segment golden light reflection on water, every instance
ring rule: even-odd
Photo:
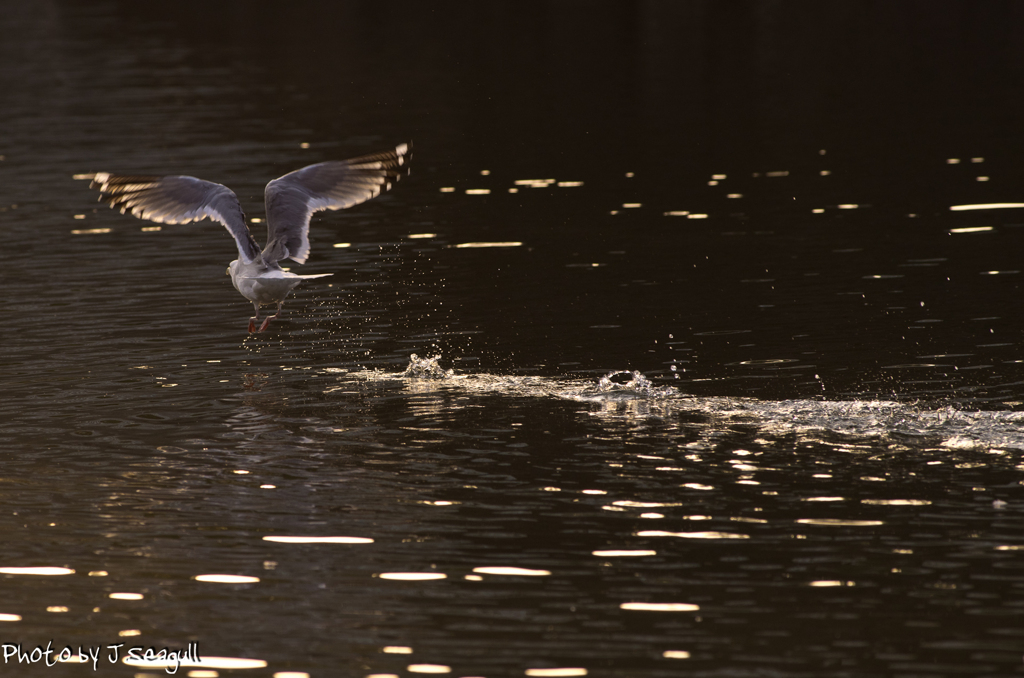
[[[966,227],[949,229],[948,233],[955,234],[973,233],[984,232],[990,232],[994,230],[994,227],[990,226],[981,226],[979,227]]]
[[[633,557],[652,556],[657,555],[657,552],[653,550],[594,550],[591,555],[602,557]]]
[[[234,669],[234,670],[263,668],[267,666],[267,661],[256,659],[225,657],[204,656],[197,661],[185,659],[180,662],[180,667],[195,667],[215,669]],[[175,668],[176,662],[165,659],[135,659],[127,655],[121,662],[129,666],[149,668]]]
[[[413,651],[411,647],[405,646],[384,646],[381,651],[388,654],[412,654]]]
[[[194,577],[196,581],[211,583],[242,584],[245,583],[256,583],[261,580],[257,577],[240,575],[222,574],[201,574]]]
[[[0,574],[25,575],[56,576],[74,574],[76,570],[62,567],[0,567]]]
[[[880,520],[856,520],[834,519],[799,519],[794,522],[801,524],[826,526],[879,526],[885,523]]]
[[[625,610],[648,611],[670,612],[687,611],[697,611],[701,608],[696,604],[678,603],[659,603],[637,602],[627,602],[620,604],[620,608]]]
[[[525,671],[525,676],[553,678],[576,676],[584,676],[588,675],[587,669],[580,667],[567,667],[563,668],[532,668]]]
[[[328,543],[351,544],[364,544],[373,543],[374,539],[370,538],[345,536],[264,536],[262,540],[276,543],[297,544],[311,544]]]
[[[682,506],[682,502],[640,502],[628,500],[621,500],[613,502],[613,505],[618,506],[636,508],[652,508],[669,507]]]
[[[521,576],[547,576],[552,573],[547,570],[533,569],[514,567],[477,567],[473,569],[473,573],[496,575]]]
[[[0,613],[0,621],[13,622],[19,621],[23,619],[20,615],[8,613]]]
[[[433,572],[385,572],[377,575],[380,579],[407,581],[422,581],[446,579],[447,575],[443,573]]]
[[[412,664],[407,666],[406,670],[412,673],[439,674],[446,674],[451,672],[451,668],[445,665],[427,664]]]
[[[952,211],[969,211],[978,210],[1001,209],[1024,208],[1024,203],[1003,202],[1003,203],[969,204],[951,206],[949,209]]]
[[[449,247],[460,249],[496,248],[513,247],[517,247],[522,246],[523,242],[513,241],[501,241],[499,242],[469,242],[457,244]]]
[[[634,536],[647,537],[670,537],[692,539],[749,539],[751,536],[740,533],[732,533],[716,531],[680,532],[675,532],[651,530],[649,531],[638,531]]]

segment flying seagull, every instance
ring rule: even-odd
[[[260,318],[260,306],[277,304],[277,311],[264,319],[257,331],[264,331],[271,320],[280,314],[284,299],[302,280],[327,276],[332,274],[299,275],[283,270],[278,262],[289,258],[300,264],[307,262],[310,248],[308,236],[311,215],[316,211],[345,209],[374,198],[409,171],[406,165],[410,157],[408,144],[402,144],[391,150],[342,161],[322,162],[294,171],[268,183],[264,192],[268,233],[266,246],[261,251],[249,230],[237,196],[226,186],[189,176],[143,176],[102,173],[77,175],[75,179],[91,179],[90,188],[99,188],[99,200],[141,219],[170,224],[182,224],[209,218],[224,225],[237,243],[238,258],[226,268],[235,288],[253,303],[256,315],[249,320],[249,332],[255,332]]]

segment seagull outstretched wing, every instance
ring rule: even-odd
[[[101,194],[99,199],[113,207],[119,207],[122,213],[130,212],[133,216],[158,223],[181,224],[209,218],[222,224],[235,239],[241,261],[251,263],[260,259],[261,253],[247,226],[236,194],[225,186],[188,176],[148,176],[116,175],[104,172],[92,175],[90,187],[99,189]]]
[[[316,164],[291,172],[269,183],[264,191],[268,226],[268,240],[262,254],[264,261],[268,263],[289,258],[303,264],[308,258],[310,247],[308,237],[310,218],[315,211],[344,209],[366,201],[389,189],[406,172],[404,166],[408,157],[408,144],[401,144],[393,150],[343,161],[335,161]]]

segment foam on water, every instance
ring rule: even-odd
[[[658,386],[638,371],[624,370],[611,371],[597,380],[514,375],[460,374],[441,366],[442,356],[421,358],[414,354],[403,372],[369,371],[347,373],[343,378],[373,381],[403,381],[423,392],[423,388],[456,389],[471,394],[501,394],[511,397],[556,398],[592,404],[602,408],[602,413],[627,418],[669,418],[681,415],[705,415],[710,426],[751,425],[772,436],[795,434],[801,438],[821,440],[830,436],[840,436],[874,444],[953,449],[1024,449],[1024,412],[964,410],[945,402],[926,403],[871,400],[788,400],[776,401],[729,397],[695,397],[671,386]]]

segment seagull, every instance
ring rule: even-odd
[[[342,161],[321,162],[289,173],[268,183],[264,192],[268,233],[266,246],[261,250],[250,232],[236,194],[226,186],[189,176],[145,176],[104,173],[75,175],[75,179],[91,179],[90,188],[100,190],[99,200],[141,219],[168,224],[183,224],[208,218],[223,225],[236,241],[238,258],[230,263],[226,271],[236,289],[253,304],[256,315],[249,320],[249,333],[257,331],[261,306],[277,304],[277,312],[266,317],[258,327],[259,332],[265,331],[270,321],[280,315],[284,299],[303,280],[324,277],[332,274],[298,275],[282,269],[280,262],[288,258],[300,264],[306,262],[310,249],[308,235],[311,215],[316,211],[345,209],[367,201],[387,190],[404,174],[408,174],[409,144],[401,144],[391,150]]]

